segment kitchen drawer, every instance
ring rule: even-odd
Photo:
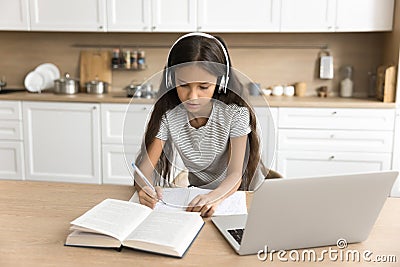
[[[341,130],[312,130],[290,129],[280,129],[279,133],[278,150],[291,150],[314,151],[336,151],[359,152],[385,152],[392,153],[393,137],[393,132],[389,131],[357,131],[351,130],[347,131]]]
[[[331,151],[327,152],[309,151],[278,151],[277,156],[277,169],[285,178],[303,177],[322,176],[349,173],[357,173],[375,171],[389,170],[391,166],[391,153],[376,153],[354,152],[337,152]]]
[[[128,109],[128,105],[122,104],[101,104],[102,130],[102,142],[105,143],[122,144],[124,136],[124,127],[127,133],[126,140],[135,143],[141,143],[148,116],[151,110],[152,106],[150,105],[134,104],[130,104]],[[125,119],[127,123],[125,125]]]
[[[20,101],[0,101],[0,120],[22,120],[21,103]]]
[[[20,121],[4,120],[0,120],[0,140],[22,140],[22,122]]]
[[[281,128],[316,129],[336,129],[359,130],[393,130],[394,127],[395,109],[359,109],[337,108],[279,108],[279,114],[278,127]]]
[[[23,145],[21,141],[14,142],[4,141],[0,141],[0,179],[24,180],[24,164],[23,149]]]

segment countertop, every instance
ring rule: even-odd
[[[279,261],[275,253],[273,260],[260,261],[256,255],[238,256],[225,240],[212,223],[209,218],[205,218],[205,225],[183,258],[179,259],[130,249],[122,249],[121,253],[111,249],[77,248],[64,246],[65,239],[69,232],[70,222],[106,198],[111,198],[127,200],[133,195],[132,186],[75,184],[48,182],[18,181],[0,181],[0,187],[3,191],[0,195],[0,236],[2,244],[0,248],[0,266],[7,266],[114,266],[153,266],[157,265],[168,266],[247,266],[318,266],[399,266],[400,252],[400,229],[399,225],[400,217],[400,198],[388,198],[367,240],[360,243],[349,244],[345,251],[358,251],[362,253],[367,250],[371,252],[370,259],[374,260],[377,256],[393,255],[398,262],[367,262],[363,260],[361,255],[361,262],[349,260],[330,260],[326,252],[324,260],[317,263],[311,262]],[[337,246],[314,248],[316,255],[324,255],[322,251],[331,248],[337,250]],[[287,253],[284,258],[289,258]],[[302,250],[298,250],[301,256]]]
[[[396,103],[384,103],[372,98],[365,99],[361,98],[348,98],[332,97],[322,98],[315,96],[298,97],[276,96],[259,96],[257,97],[251,96],[250,99],[251,104],[255,107],[259,107],[266,106],[266,102],[271,107],[314,107],[337,108],[396,108]],[[57,95],[49,91],[40,93],[32,93],[25,91],[19,91],[14,93],[0,94],[0,100],[44,101],[67,102],[105,103],[129,103],[131,102],[137,104],[153,104],[155,100],[153,99],[144,99],[130,98],[126,97],[126,92],[122,91],[112,92],[101,95],[95,95],[83,93],[79,93],[74,95]]]

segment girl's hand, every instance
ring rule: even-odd
[[[193,212],[200,212],[202,217],[208,217],[212,216],[216,209],[218,205],[222,202],[223,198],[219,197],[215,198],[212,194],[208,193],[210,194],[204,194],[196,196],[189,204],[187,209],[186,210],[186,211]]]
[[[140,190],[138,192],[139,198],[139,202],[142,204],[154,209],[155,206],[157,202],[161,199],[162,199],[162,191],[161,187],[157,186],[155,188],[156,192],[154,192],[149,186],[145,186]]]

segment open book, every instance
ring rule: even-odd
[[[204,222],[199,213],[173,212],[175,213],[154,211],[146,206],[126,201],[111,199],[106,199],[70,223],[72,231],[66,239],[65,246],[78,246],[118,248],[123,246],[146,251],[169,255],[181,258],[194,240],[204,224]]]
[[[154,210],[159,211],[184,211],[192,200],[199,194],[206,194],[212,191],[208,189],[204,189],[196,187],[189,187],[187,188],[163,188],[163,202],[159,201],[156,205]],[[247,214],[246,199],[246,193],[243,191],[237,191],[225,199],[218,205],[216,210],[212,216],[230,215],[234,215]],[[136,191],[130,200],[130,202],[139,203],[139,197]]]

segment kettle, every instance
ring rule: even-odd
[[[333,66],[333,58],[328,51],[324,50],[319,53],[320,63],[319,79],[333,79],[334,75]]]

